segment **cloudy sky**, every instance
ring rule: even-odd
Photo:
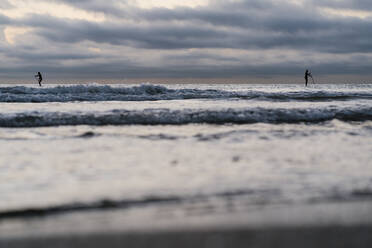
[[[174,0],[0,0],[0,78],[27,78],[38,70],[46,73],[49,77],[62,78],[214,78],[273,78],[302,76],[304,69],[311,68],[315,75],[324,76],[329,75],[355,81],[367,78],[372,75],[372,0]]]

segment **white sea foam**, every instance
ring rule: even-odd
[[[22,86],[0,87],[0,102],[59,102],[82,101],[146,101],[165,100],[188,99],[227,99],[232,98],[277,101],[323,101],[338,100],[361,99],[372,99],[372,92],[367,90],[357,91],[353,90],[345,91],[337,91],[316,89],[310,90],[306,89],[281,92],[269,92],[253,90],[237,91],[229,91],[217,89],[198,89],[190,88],[174,89],[163,86],[148,84],[144,84],[139,86],[125,87],[114,87],[106,85],[83,85],[59,86],[44,88],[39,88]]]

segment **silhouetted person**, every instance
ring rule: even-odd
[[[312,77],[312,76],[308,69],[305,71],[305,77],[304,75],[305,81],[305,86],[307,86],[308,82],[308,77]]]
[[[43,86],[41,84],[42,79],[43,79],[41,74],[39,71],[35,76],[35,78],[39,79],[38,80],[39,86]]]

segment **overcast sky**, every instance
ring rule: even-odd
[[[258,77],[267,78],[281,76],[299,76],[307,68],[311,68],[316,75],[326,75],[347,76],[356,79],[372,75],[372,0],[175,0],[0,0],[0,78],[20,77],[25,78],[38,71],[42,71],[51,77],[107,78],[200,77],[247,77]]]

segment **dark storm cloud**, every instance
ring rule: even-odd
[[[308,0],[309,3],[312,4],[319,6],[332,7],[332,8],[345,9],[361,10],[370,11],[372,10],[372,4],[370,0]]]
[[[19,26],[26,26],[36,28],[36,33],[39,35],[55,42],[61,42],[72,43],[70,42],[93,41],[99,43],[106,43],[116,45],[130,45],[136,47],[159,49],[171,49],[195,47],[223,47],[223,43],[217,40],[225,38],[229,33],[220,31],[202,26],[196,26],[172,24],[170,25],[150,25],[110,23],[96,23],[85,21],[81,21],[60,19],[48,16],[34,15],[22,20],[12,23]],[[210,44],[211,40],[215,40],[214,44]]]
[[[256,0],[252,1],[234,2],[212,1],[213,5],[200,8],[178,8],[174,9],[158,8],[146,10],[132,7],[130,13],[126,15],[126,19],[141,21],[148,21],[144,24],[106,22],[101,24],[84,21],[71,21],[45,16],[33,16],[23,20],[23,25],[39,28],[38,34],[53,41],[60,42],[77,42],[88,40],[96,42],[145,48],[160,49],[203,48],[239,48],[243,49],[258,48],[288,48],[340,53],[371,51],[372,38],[371,34],[372,21],[350,18],[331,19],[303,7],[291,4],[284,1]],[[100,10],[99,6],[103,5],[103,1],[78,1],[64,0],[63,3],[68,3],[88,9]],[[115,3],[110,9],[110,1],[106,1],[104,12],[115,14],[121,13],[121,9],[115,8]],[[184,23],[179,25],[180,20]],[[113,11],[105,11],[109,9]]]
[[[332,73],[358,71],[367,72],[372,68],[363,65],[370,61],[369,56],[355,57],[354,53],[372,54],[372,18],[364,18],[333,16],[329,17],[322,12],[320,7],[328,7],[338,9],[371,10],[372,4],[365,0],[343,1],[304,0],[304,5],[299,5],[283,0],[267,0],[233,1],[212,0],[207,6],[194,8],[178,7],[173,9],[163,8],[142,9],[131,5],[126,1],[104,0],[81,1],[67,0],[53,0],[84,10],[103,13],[109,18],[103,22],[94,22],[72,19],[59,18],[48,15],[31,15],[18,19],[11,19],[0,14],[0,23],[20,27],[32,27],[34,35],[51,44],[69,44],[78,47],[86,41],[94,44],[139,49],[162,51],[183,51],[194,48],[201,49],[230,49],[253,50],[264,53],[273,49],[294,51],[300,54],[304,52],[318,54],[350,55],[346,61],[329,58],[329,62],[312,62],[313,67],[320,72]],[[110,61],[100,64],[93,63],[79,66],[82,72],[95,71],[134,75],[142,70],[149,75],[185,75],[192,74],[202,76],[210,74],[219,75],[250,75],[264,73],[290,74],[301,69],[302,65],[284,60],[278,63],[269,60],[259,65],[236,65],[241,60],[231,55],[213,55],[205,53],[193,53],[189,51],[180,55],[163,55],[164,60],[183,61],[182,65],[175,64],[166,69],[160,64],[156,66],[134,66],[130,63]],[[37,52],[31,53],[21,49],[0,48],[0,55],[26,61],[37,60],[82,60],[94,59],[97,55],[91,55],[81,52]],[[205,59],[218,62],[231,62],[231,66],[196,64],[195,62]],[[69,71],[74,71],[74,67],[62,66]],[[52,72],[56,67],[48,66]],[[306,58],[295,58],[299,61]],[[99,58],[105,58],[104,53]],[[111,54],[105,54],[109,58]]]
[[[189,20],[185,23],[171,22],[159,22],[142,24],[110,22],[98,23],[83,21],[60,19],[48,16],[35,15],[18,21],[14,24],[35,27],[37,34],[54,42],[72,42],[91,41],[116,45],[125,45],[139,48],[158,49],[212,48],[260,49],[283,48],[335,53],[372,52],[372,21],[353,18],[332,19],[319,15],[315,15],[316,19],[302,12],[290,15],[280,14],[262,17],[258,14],[250,16],[236,14],[230,18],[227,14],[219,19],[217,14],[211,17],[211,14],[203,15],[199,13]],[[161,18],[159,11],[165,12],[170,10],[154,10],[154,12],[146,11],[142,19],[150,21],[152,12],[155,20]],[[181,10],[181,14],[177,15],[171,20],[186,20],[186,14]],[[168,14],[164,19],[169,20]],[[223,22],[226,18],[230,22]]]

